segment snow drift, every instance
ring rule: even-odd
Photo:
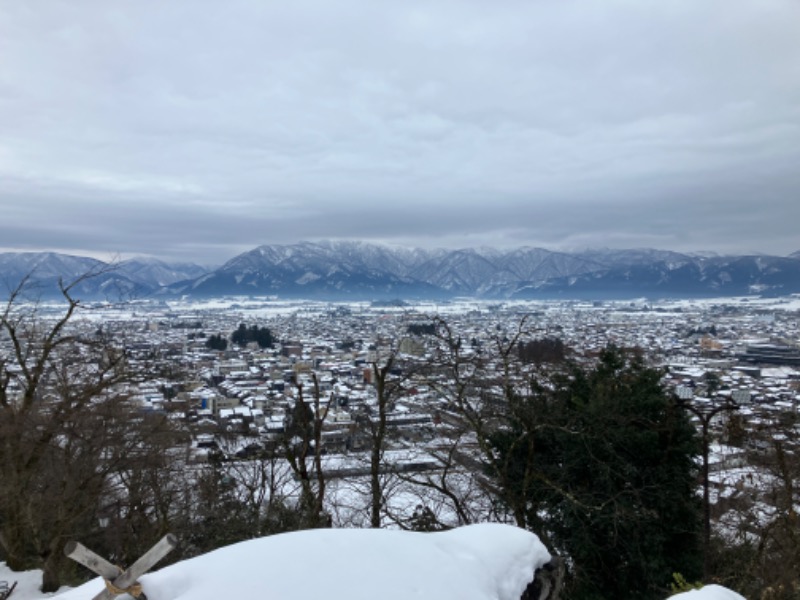
[[[512,526],[496,524],[479,524],[444,532],[428,533],[365,529],[331,529],[302,531],[266,537],[229,546],[144,576],[140,580],[149,600],[207,600],[261,598],[279,598],[283,600],[322,598],[333,600],[407,600],[415,598],[435,598],[439,600],[518,600],[537,569],[550,560],[550,554],[534,534]],[[59,600],[85,600],[103,589],[102,579],[95,580],[58,596]]]
[[[669,600],[746,600],[740,594],[721,586],[713,584],[704,587],[698,590],[692,590],[671,596]]]

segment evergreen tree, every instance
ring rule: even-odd
[[[259,328],[255,326],[255,331],[254,342],[255,340],[261,349],[270,348],[274,345],[274,340],[272,335],[269,329],[265,327]]]
[[[232,343],[236,344],[241,346],[246,345],[249,340],[248,331],[246,325],[242,322],[237,329],[231,334],[231,339]]]
[[[242,322],[237,329],[232,333],[231,338],[232,342],[240,346],[244,346],[251,342],[256,342],[261,349],[273,347],[274,339],[270,330],[266,327],[261,328],[257,325],[253,325],[249,328]]]
[[[537,397],[518,399],[521,407],[511,411],[511,427],[492,435],[492,444],[510,471],[497,479],[508,482],[501,492],[511,500],[523,490],[528,500],[528,526],[546,528],[542,532],[556,550],[565,554],[571,562],[570,598],[663,598],[675,571],[693,579],[701,573],[700,506],[696,493],[696,469],[693,459],[698,450],[696,433],[684,412],[674,405],[660,385],[661,371],[646,367],[641,360],[612,348],[604,351],[596,368],[589,371],[576,367],[551,392],[541,388]],[[520,489],[523,475],[537,484]]]
[[[227,349],[228,342],[226,338],[222,337],[221,334],[216,334],[208,337],[205,343],[206,347],[213,350],[223,351]]]

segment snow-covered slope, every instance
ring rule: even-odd
[[[117,266],[118,270],[134,281],[152,288],[156,288],[189,279],[194,279],[201,276],[210,270],[192,263],[167,263],[163,261],[151,258],[135,258],[120,262]]]
[[[533,577],[534,571],[551,557],[536,535],[521,529],[500,524],[480,524],[440,533],[426,533],[365,529],[330,529],[302,531],[262,538],[226,547],[143,576],[140,581],[149,600],[236,600],[259,599],[302,600],[321,598],[332,600],[406,600],[414,598],[445,600],[517,600]],[[98,579],[58,596],[59,600],[85,600],[103,589],[103,582]]]

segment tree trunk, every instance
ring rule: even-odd
[[[33,565],[25,561],[24,541],[19,534],[18,528],[13,527],[13,524],[20,522],[13,517],[6,514],[5,516],[12,528],[0,532],[0,546],[5,556],[5,561],[8,567],[13,571],[22,571],[30,569]]]
[[[389,395],[389,391],[387,387],[387,379],[393,364],[393,357],[390,357],[385,365],[381,368],[374,362],[372,366],[375,379],[377,399],[378,419],[377,423],[371,423],[371,436],[370,483],[371,500],[370,523],[371,528],[381,528],[381,515],[383,504],[383,488],[381,484],[380,471],[385,441]]]
[[[59,552],[50,552],[44,560],[42,567],[43,573],[41,591],[44,593],[56,592],[61,586],[61,570],[63,553]]]
[[[381,524],[382,492],[380,481],[380,463],[381,453],[377,441],[372,450],[370,481],[371,495],[370,528],[380,528]]]

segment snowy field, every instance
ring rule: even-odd
[[[399,600],[420,599],[453,600],[518,600],[532,577],[534,570],[549,561],[550,554],[534,534],[515,527],[497,524],[480,524],[438,533],[420,533],[386,530],[358,529],[331,529],[304,531],[262,538],[226,547],[143,576],[140,580],[149,600],[218,600],[222,598],[279,598],[286,600],[321,598],[332,600]],[[12,573],[0,562],[0,580],[19,581],[12,600],[39,600],[56,597],[60,600],[86,600],[104,589],[103,580],[95,579],[77,588],[49,596],[38,592],[39,572]],[[703,590],[684,593],[674,597],[683,600],[742,600],[741,596],[718,586],[706,586]]]

